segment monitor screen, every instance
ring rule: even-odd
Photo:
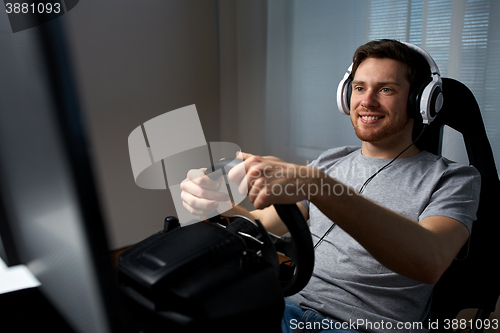
[[[120,320],[116,314],[116,297],[113,272],[98,196],[92,174],[89,151],[86,141],[85,130],[80,118],[77,94],[71,75],[70,62],[66,52],[65,41],[60,24],[57,20],[13,34],[5,11],[0,11],[0,190],[2,229],[2,258],[11,259],[9,264],[24,263],[41,283],[40,290],[75,332],[108,332],[119,331]]]

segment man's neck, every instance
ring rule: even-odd
[[[362,141],[362,149],[361,154],[367,157],[385,159],[393,159],[410,145],[412,141],[403,142],[393,145],[389,146],[381,143],[374,143]],[[417,155],[421,151],[414,145],[413,145],[405,151],[399,158],[403,158],[410,157]]]

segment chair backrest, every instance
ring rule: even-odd
[[[438,319],[442,323],[444,319],[454,319],[462,309],[471,308],[478,308],[493,312],[500,293],[500,216],[496,214],[496,206],[500,201],[500,184],[491,147],[487,137],[479,107],[473,94],[465,85],[453,79],[443,78],[443,87],[444,105],[434,122],[428,127],[416,146],[436,154],[441,154],[442,134],[442,129],[445,124],[462,134],[470,163],[481,173],[481,186],[480,201],[476,220],[473,225],[468,256],[462,260],[455,260],[435,286],[432,303],[432,317],[434,321]]]

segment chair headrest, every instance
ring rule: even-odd
[[[479,106],[471,90],[464,84],[452,78],[443,78],[443,91],[444,103],[440,112],[423,135],[418,144],[419,148],[435,153],[439,152],[440,138],[441,128],[446,125],[461,133],[463,136],[470,164],[476,167],[483,177],[493,177],[498,178],[493,155],[489,141],[487,137]]]

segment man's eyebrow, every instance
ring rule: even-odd
[[[401,84],[399,82],[395,81],[381,81],[383,82],[378,82],[375,84],[380,85],[392,85],[401,86]],[[365,81],[358,80],[354,80],[353,79],[352,84],[365,84]]]

